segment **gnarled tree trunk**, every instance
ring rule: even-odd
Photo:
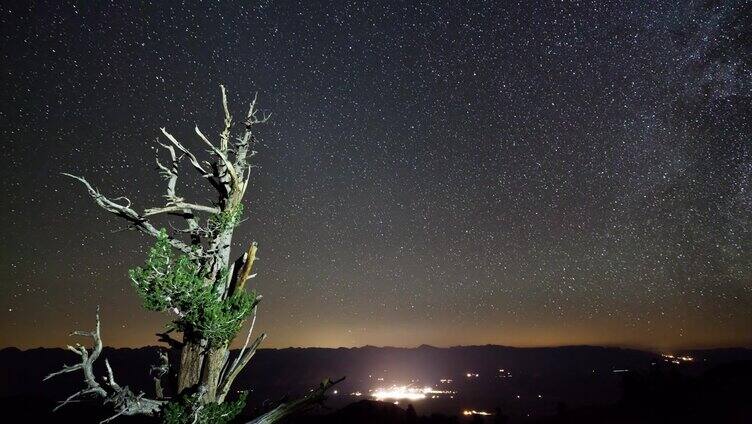
[[[132,227],[166,242],[188,258],[200,274],[198,284],[202,294],[210,288],[209,297],[218,304],[233,297],[244,294],[246,281],[255,276],[252,271],[257,249],[255,241],[237,260],[231,261],[233,233],[242,210],[243,199],[249,182],[251,167],[248,160],[257,153],[251,149],[257,141],[253,132],[255,125],[265,123],[270,115],[258,116],[255,97],[242,124],[242,134],[231,142],[233,119],[229,110],[225,87],[221,86],[224,115],[224,129],[219,133],[219,144],[212,143],[196,126],[195,132],[201,142],[208,146],[213,158],[213,163],[199,161],[195,155],[162,127],[161,131],[168,142],[159,144],[169,153],[170,162],[165,165],[157,158],[156,162],[167,182],[165,206],[147,208],[141,214],[132,208],[130,200],[124,197],[109,199],[92,187],[85,178],[69,174],[63,174],[82,182],[98,206],[128,221]],[[231,362],[229,346],[236,334],[219,341],[206,336],[195,325],[180,320],[185,314],[169,295],[160,296],[159,307],[177,314],[183,336],[182,343],[172,340],[166,332],[161,339],[180,351],[175,391],[180,395],[195,396],[197,405],[224,402],[234,380],[249,361],[266,336],[262,333],[251,343],[251,335],[255,321],[257,296],[250,307],[252,322],[243,347]],[[213,205],[203,205],[189,202],[176,194],[180,163],[183,158],[217,191],[217,198]],[[113,395],[130,403],[120,405],[118,414],[155,413],[167,401],[163,400],[150,401],[140,396],[133,396],[128,389],[117,386],[111,376],[111,393],[99,386],[93,376],[86,375],[90,387],[74,395],[96,393],[109,401]],[[333,383],[329,382],[321,386],[314,397],[309,396],[299,401],[284,404],[262,417],[260,422],[273,422],[322,398],[324,393]],[[168,237],[150,221],[156,215],[168,215],[182,218],[186,226]],[[63,371],[81,369],[89,373],[94,357],[89,359],[87,349],[75,350],[83,357],[83,365]],[[164,364],[156,381],[157,393],[165,393],[161,377],[167,373],[170,364]],[[232,326],[234,332],[248,315],[233,316]],[[199,214],[209,214],[203,226]],[[193,410],[197,417],[202,408],[198,406]],[[95,339],[99,341],[98,326]]]
[[[188,339],[184,339],[184,343],[181,350],[180,364],[177,379],[177,390],[179,394],[187,389],[196,388],[200,381],[203,364],[205,346],[201,346],[201,340],[195,341]]]

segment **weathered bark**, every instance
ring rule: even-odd
[[[209,350],[205,356],[201,378],[201,385],[207,388],[204,397],[205,402],[217,402],[217,396],[216,398],[221,373],[229,354],[227,347],[226,345],[218,348],[213,348]]]
[[[252,274],[253,266],[256,259],[257,247],[256,242],[252,243],[247,252],[238,259],[234,264],[233,269],[234,271],[228,292],[231,295],[237,292],[244,290],[244,284],[256,274]]]
[[[178,393],[182,393],[186,390],[196,388],[200,382],[201,374],[204,358],[204,348],[201,341],[197,341],[187,338],[184,342],[181,352],[180,366],[178,371],[177,386]]]
[[[178,393],[182,393],[186,391],[195,391],[198,387],[202,387],[202,402],[217,402],[217,392],[222,371],[226,363],[229,356],[229,350],[227,344],[216,347],[207,347],[204,341],[200,341],[187,341],[184,345],[181,352],[181,363],[178,373]]]

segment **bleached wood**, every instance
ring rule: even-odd
[[[82,336],[91,337],[93,341],[93,346],[90,353],[85,347],[78,345],[76,347],[68,346],[69,350],[77,353],[81,358],[81,362],[73,366],[65,366],[62,370],[49,374],[44,381],[61,374],[81,370],[83,374],[85,387],[69,396],[56,407],[55,411],[73,401],[88,395],[93,395],[102,399],[104,403],[113,404],[116,414],[100,422],[103,423],[108,422],[119,416],[146,415],[152,416],[158,412],[164,401],[145,398],[143,393],[136,395],[127,387],[122,387],[116,382],[113,371],[108,361],[105,360],[107,375],[104,380],[109,388],[109,391],[97,381],[94,372],[94,364],[101,354],[103,347],[100,330],[100,323],[99,308],[97,308],[95,329],[89,332],[77,331],[72,332],[70,336]]]

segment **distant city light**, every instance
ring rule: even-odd
[[[407,386],[394,386],[385,389],[381,388],[375,389],[372,394],[375,399],[380,400],[400,400],[398,399],[417,400],[424,399],[426,396],[422,388],[414,388]]]
[[[498,370],[500,379],[501,378],[511,378],[512,376],[511,371],[502,368]]]
[[[663,357],[666,362],[670,362],[675,364],[679,364],[683,362],[690,362],[694,361],[694,358],[689,356],[676,356],[669,354],[662,354],[661,356]]]
[[[485,411],[467,410],[463,410],[463,415],[467,416],[476,415],[485,416],[489,416],[493,414]]]
[[[372,395],[375,399],[380,401],[387,400],[419,400],[424,399],[429,395],[433,398],[438,398],[438,395],[453,395],[455,392],[447,390],[438,390],[428,387],[419,388],[407,386],[395,386],[397,385],[386,388],[378,388],[373,390]]]

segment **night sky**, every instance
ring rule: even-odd
[[[135,2],[89,5],[60,2],[3,2],[1,9],[0,139],[1,143],[0,346],[60,346],[71,329],[92,327],[96,305],[101,305],[105,343],[117,346],[151,345],[169,317],[141,310],[126,270],[142,263],[152,239],[133,231],[118,231],[124,224],[95,205],[80,185],[59,175],[63,170],[82,175],[110,197],[128,195],[138,210],[163,203],[164,185],[155,167],[153,146],[162,125],[186,145],[202,151],[192,126],[216,137],[222,124],[219,84],[227,85],[234,114],[241,116],[255,92],[273,120],[260,131],[263,141],[248,196],[247,219],[236,231],[236,254],[253,239],[260,243],[255,286],[264,296],[256,327],[270,333],[266,347],[313,346],[505,344],[519,346],[600,344],[664,348],[752,344],[752,2],[624,2],[391,2],[263,2],[161,6]],[[212,188],[186,170],[180,190],[198,201],[212,197]]]

